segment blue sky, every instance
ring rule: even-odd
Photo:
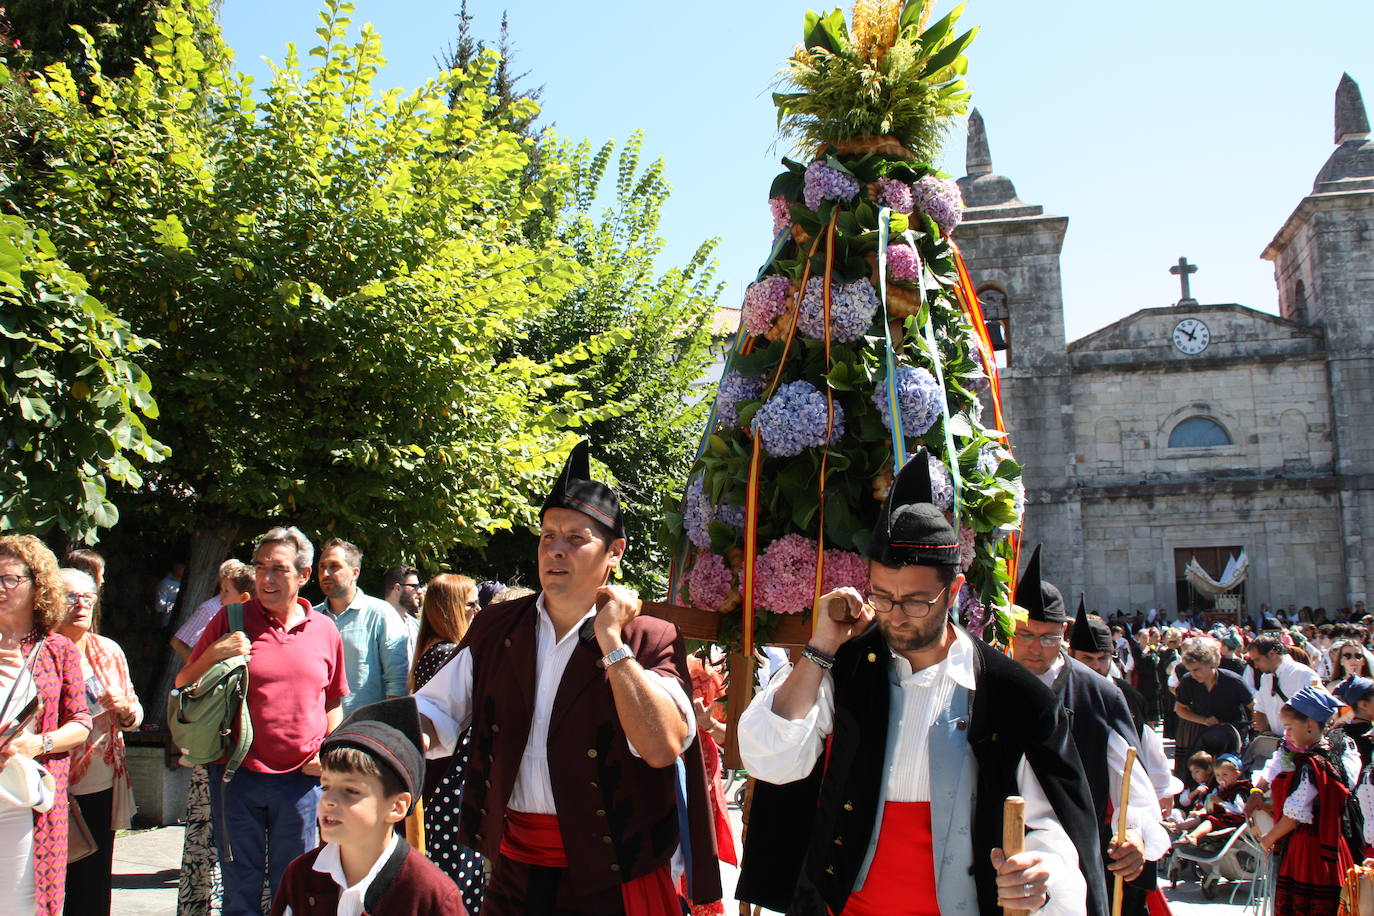
[[[1070,219],[1063,260],[1067,334],[1072,340],[1138,309],[1171,304],[1180,292],[1168,269],[1183,254],[1199,266],[1192,293],[1203,302],[1234,302],[1276,312],[1271,265],[1258,256],[1304,195],[1333,147],[1333,93],[1344,70],[1374,99],[1374,5],[1367,0],[1324,0],[1318,3],[1156,0],[1153,4],[971,0],[961,22],[983,28],[969,52],[974,102],[986,119],[995,169],[1014,181],[1020,198]],[[674,193],[664,218],[665,264],[684,263],[701,240],[720,236],[720,278],[729,282],[723,302],[734,306],[768,248],[767,190],[787,146],[775,143],[771,85],[779,66],[799,39],[805,2],[762,0],[709,4],[658,4],[621,0],[470,0],[478,35],[495,39],[502,10],[509,10],[517,71],[529,71],[527,85],[543,85],[544,120],[568,138],[601,141],[644,129],[648,154],[665,158]],[[456,33],[457,0],[356,0],[355,21],[371,21],[381,34],[389,64],[379,79],[384,86],[413,87],[435,72],[435,58]],[[221,21],[242,69],[266,78],[262,57],[281,58],[286,42],[312,47],[318,5],[310,0],[224,0]],[[947,143],[941,168],[963,175],[964,129],[959,124]]]

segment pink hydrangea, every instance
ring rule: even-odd
[[[742,309],[744,326],[750,334],[759,335],[766,333],[786,309],[791,291],[791,281],[785,276],[773,274],[750,285],[746,291]]]
[[[794,533],[774,540],[757,560],[755,567],[755,601],[761,606],[774,613],[793,614],[802,613],[811,608],[815,585],[817,541]],[[822,593],[841,587],[850,586],[865,592],[868,586],[867,563],[858,554],[834,549],[825,551],[825,570],[822,583]]]
[[[887,267],[889,279],[893,281],[918,282],[920,276],[921,264],[918,254],[913,246],[905,242],[900,242],[889,245],[887,249]]]
[[[888,178],[881,178],[876,181],[877,201],[880,206],[886,206],[899,213],[909,214],[913,211],[914,205],[911,185],[896,179]]]
[[[913,189],[914,201],[917,207],[933,219],[943,234],[948,235],[961,222],[963,213],[963,203],[960,188],[955,180],[924,176]]]
[[[784,229],[791,226],[790,205],[786,198],[780,195],[770,199],[769,203],[773,221],[773,233],[775,237]]]
[[[718,609],[724,602],[728,596],[733,584],[733,572],[726,564],[723,558],[715,553],[700,553],[687,577],[688,594],[693,606],[708,610]]]
[[[960,549],[960,559],[961,571],[966,572],[971,568],[976,556],[976,532],[967,524],[959,529]]]

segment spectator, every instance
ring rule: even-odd
[[[223,784],[224,762],[210,764],[211,802],[224,887],[224,916],[260,914],[264,880],[274,895],[288,863],[316,845],[315,813],[320,791],[318,750],[325,736],[342,720],[340,702],[347,693],[343,645],[337,628],[298,594],[312,572],[313,546],[297,528],[276,527],[260,537],[253,554],[256,597],[244,606],[244,631],[229,633],[226,611],[217,613],[192,651],[188,664],[175,676],[177,688],[194,682],[218,660],[241,655],[249,656],[247,705],[255,736],[241,767],[230,783]]]
[[[1187,640],[1183,645],[1181,660],[1188,673],[1180,680],[1176,693],[1175,713],[1180,718],[1176,758],[1181,763],[1185,752],[1196,748],[1204,730],[1221,725],[1233,726],[1236,730],[1236,743],[1250,716],[1250,708],[1253,698],[1251,691],[1239,675],[1220,667],[1221,655],[1219,643],[1210,637],[1198,637]],[[1176,764],[1176,775],[1182,778],[1185,768]]]
[[[1245,661],[1236,654],[1242,649],[1243,642],[1241,638],[1233,632],[1229,631],[1220,636],[1219,640],[1221,656],[1220,661],[1220,668],[1231,672],[1243,677],[1246,667]]]
[[[408,633],[387,602],[367,595],[357,586],[362,556],[358,546],[334,537],[323,545],[319,559],[319,584],[326,598],[313,608],[333,620],[342,638],[349,691],[342,704],[344,715],[348,715],[354,708],[407,694],[406,686],[410,663]]]
[[[421,584],[418,570],[410,566],[398,565],[385,570],[382,581],[382,589],[383,597],[394,610],[404,625],[407,633],[408,647],[408,657],[413,658],[415,654],[419,625],[420,592]]]
[[[60,570],[67,588],[68,614],[59,631],[76,645],[85,682],[86,705],[92,719],[92,729],[85,743],[71,755],[68,792],[77,801],[83,818],[97,845],[97,852],[67,866],[67,890],[64,912],[70,916],[109,914],[111,905],[112,857],[116,829],[127,829],[136,809],[122,732],[139,728],[144,714],[132,684],[126,657],[117,642],[96,633],[93,625],[98,585],[89,574],[71,567]]]
[[[1335,641],[1327,654],[1329,659],[1328,663],[1333,673],[1330,681],[1332,692],[1336,692],[1335,685],[1342,683],[1353,677],[1374,678],[1374,660],[1369,652],[1358,640],[1346,637]]]
[[[423,813],[427,854],[460,888],[464,906],[470,916],[478,916],[483,900],[484,864],[480,854],[458,842],[459,816],[461,808],[463,783],[470,747],[470,735],[465,730],[453,755],[427,761]],[[444,574],[432,579],[425,591],[411,688],[417,691],[452,659],[467,630],[469,619],[479,606],[479,587],[467,576]]]
[[[86,706],[79,655],[70,640],[56,631],[66,615],[66,589],[53,554],[34,536],[0,536],[0,685],[9,697],[11,686],[19,682],[5,716],[11,719],[36,694],[41,704],[34,724],[12,740],[0,758],[3,768],[29,766],[17,757],[40,763],[52,777],[54,792],[50,807],[39,805],[43,810],[0,803],[0,886],[5,889],[7,913],[55,916],[63,910],[66,874],[69,752],[84,745],[92,723]]]
[[[507,586],[502,582],[494,580],[484,580],[478,584],[478,597],[480,609],[485,609],[489,604],[494,603],[495,597],[507,590]]]
[[[91,549],[79,548],[68,552],[62,559],[61,563],[62,567],[76,569],[86,573],[94,580],[98,596],[102,592],[106,567],[106,561],[99,553]],[[93,616],[93,628],[99,626],[98,616]],[[99,606],[99,598],[97,598],[97,609]]]
[[[154,612],[159,625],[165,627],[170,621],[178,599],[185,568],[185,564],[181,562],[175,562],[166,576],[158,582],[155,591]]]
[[[221,608],[233,603],[246,604],[253,596],[253,569],[247,564],[235,559],[228,559],[221,564],[218,575],[218,592],[197,607],[178,630],[169,643],[185,665],[192,649],[209,623]]]
[[[1289,649],[1278,635],[1266,634],[1255,639],[1247,648],[1247,656],[1259,677],[1258,686],[1255,692],[1254,717],[1256,731],[1278,734],[1282,729],[1278,714],[1285,703],[1298,691],[1309,686],[1320,686],[1320,680],[1312,669],[1289,658]]]

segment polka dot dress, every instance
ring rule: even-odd
[[[481,855],[458,842],[462,787],[469,751],[470,733],[464,731],[449,769],[424,805],[426,854],[429,858],[451,877],[460,888],[464,906],[470,916],[478,916],[481,908],[485,880],[484,861]],[[456,645],[445,642],[430,647],[415,665],[414,674],[417,689],[435,675],[455,655]]]

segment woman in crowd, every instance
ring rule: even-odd
[[[427,761],[426,790],[423,801],[425,853],[457,883],[462,893],[464,906],[471,916],[480,913],[484,880],[482,859],[479,854],[457,843],[462,787],[469,749],[468,736],[465,732],[453,757]],[[466,575],[442,574],[431,580],[424,594],[410,685],[412,692],[420,688],[452,659],[467,629],[469,621],[480,607],[477,584]]]
[[[1328,688],[1335,694],[1337,685],[1346,681],[1353,677],[1374,678],[1374,658],[1358,641],[1348,638],[1343,638],[1333,642],[1329,650],[1331,677],[1328,682]]]
[[[4,767],[24,766],[13,758],[20,756],[40,763],[52,777],[55,793],[52,806],[43,812],[0,803],[0,884],[6,890],[6,912],[22,915],[55,916],[63,911],[68,845],[68,772],[70,751],[83,746],[91,730],[78,651],[69,639],[55,631],[66,616],[66,590],[53,553],[33,536],[0,536],[0,688],[4,697],[18,680],[15,697],[38,696],[41,705],[34,724],[12,740],[3,754]],[[4,713],[11,718],[23,704],[13,705]]]
[[[1168,685],[1179,660],[1179,650],[1182,640],[1180,631],[1173,627],[1165,627],[1161,632],[1160,645],[1157,655],[1158,690],[1163,721],[1163,733],[1166,738],[1176,738],[1178,718],[1175,712],[1175,703],[1172,689]]]
[[[1220,667],[1221,653],[1219,643],[1210,637],[1194,637],[1183,643],[1181,658],[1187,673],[1179,682],[1174,710],[1179,719],[1177,746],[1180,750],[1196,750],[1209,729],[1215,730],[1221,725],[1235,728],[1235,740],[1225,742],[1216,750],[1238,750],[1240,735],[1247,726],[1254,695],[1239,675]],[[1176,774],[1182,778],[1185,769],[1176,763]],[[1184,754],[1176,753],[1176,759],[1181,763]]]
[[[75,800],[97,846],[96,852],[67,866],[67,890],[64,911],[69,916],[110,913],[111,901],[112,859],[115,830],[128,828],[135,806],[122,732],[138,728],[144,716],[132,683],[125,655],[117,643],[94,632],[93,619],[98,585],[86,572],[66,567],[60,571],[67,589],[68,614],[59,631],[74,643],[80,657],[88,711],[92,717],[92,729],[84,745],[72,755],[69,776],[69,793]]]

